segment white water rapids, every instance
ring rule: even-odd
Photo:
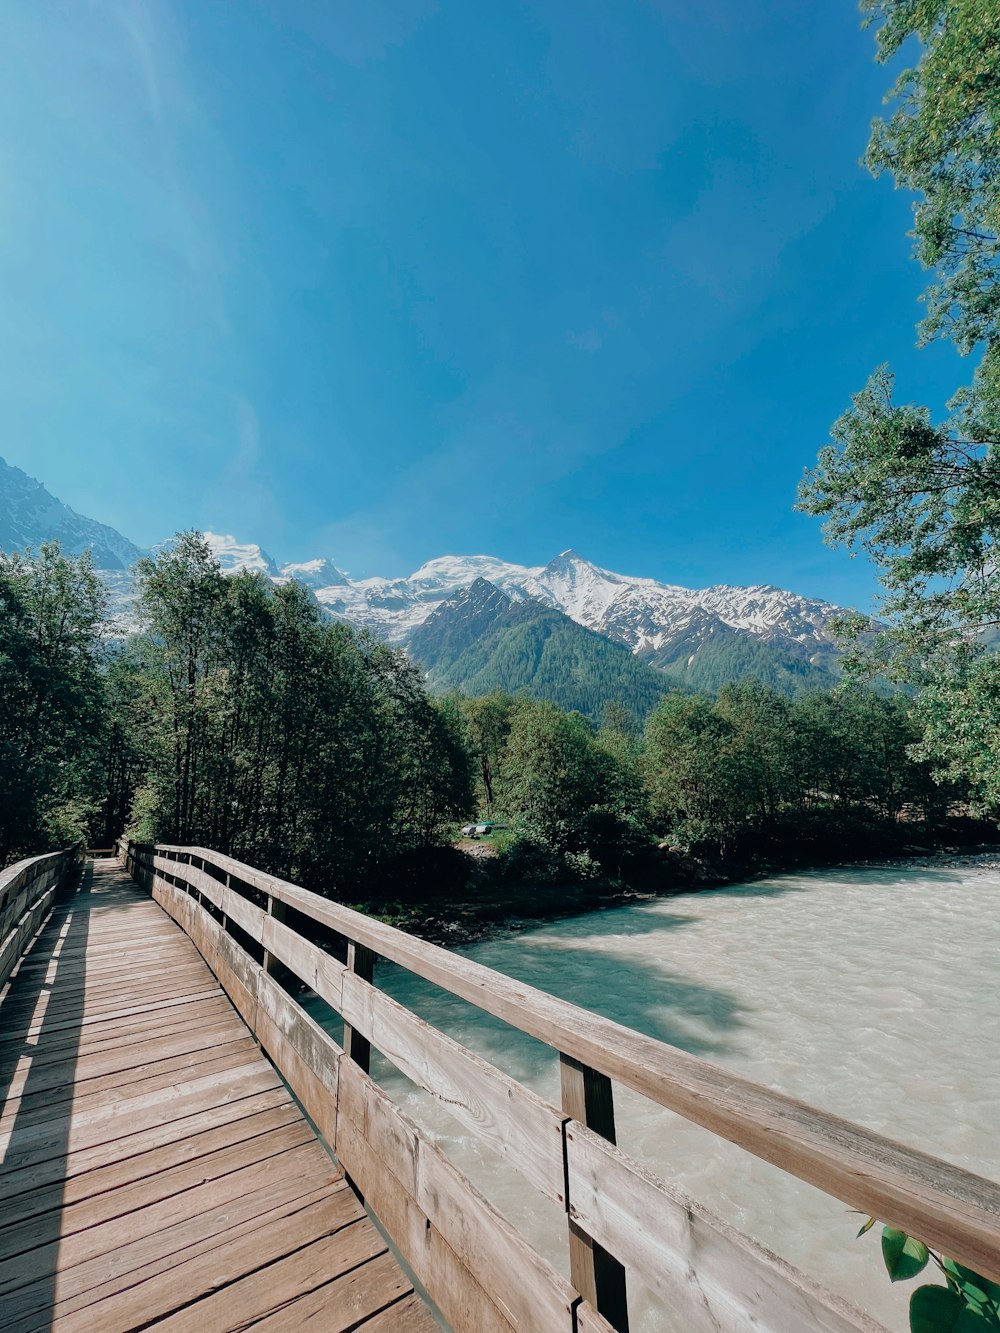
[[[462,950],[471,958],[759,1081],[993,1179],[1000,1179],[997,1111],[1000,1104],[1000,872],[994,863],[970,860],[953,864],[851,869],[783,876],[725,889],[662,899],[551,924]],[[635,1095],[615,1087],[618,1142],[626,1151],[730,1222],[896,1330],[907,1328],[906,1307],[914,1283],[890,1284],[881,1264],[877,1230],[856,1241],[859,1220],[841,1204]],[[566,1270],[565,1216],[380,1059],[372,1071],[540,1251]],[[559,1066],[551,1050],[392,966],[383,966],[377,980],[386,991],[556,1104]],[[634,1331],[676,1330],[668,1314],[634,1282],[630,1293]]]

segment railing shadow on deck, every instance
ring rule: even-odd
[[[39,924],[6,988],[0,987],[0,1216],[0,1308],[4,1322],[27,1323],[34,1330],[49,1329],[56,1296],[57,1258],[64,1227],[63,1217],[74,1081],[84,1014],[85,971],[83,957],[88,935],[88,913],[80,908],[79,892],[87,892],[91,876],[89,865],[81,871],[74,860],[55,889],[49,915]]]

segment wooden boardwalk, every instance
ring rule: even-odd
[[[438,1327],[359,1202],[186,934],[109,859],[88,866],[80,889],[59,903],[0,1003],[0,1333],[53,1329],[69,1333],[147,1328],[200,1333],[244,1329],[429,1333]]]
[[[98,861],[77,885],[79,846],[28,858],[0,871],[0,979],[21,959],[8,990],[0,990],[0,1333],[166,1328],[201,1333],[241,1329],[430,1333],[439,1325],[381,1239],[385,1233],[454,1333],[628,1333],[637,1301],[653,1300],[675,1326],[701,1333],[887,1333],[881,1325],[652,1172],[615,1140],[614,1084],[718,1134],[855,1210],[885,1219],[1000,1284],[1000,1185],[751,1081],[211,849],[121,841],[115,861]],[[520,1182],[562,1213],[568,1276],[536,1250],[369,1071],[371,1051],[394,1066]],[[380,958],[547,1045],[559,1066],[559,1104],[546,1100],[400,1003],[376,983]],[[341,1046],[300,1001],[305,991],[344,1021]]]

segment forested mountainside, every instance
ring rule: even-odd
[[[481,577],[468,588],[455,593],[414,630],[409,643],[410,656],[427,671],[430,684],[437,690],[456,688],[474,697],[500,690],[549,701],[599,720],[610,700],[622,703],[638,718],[646,717],[672,683],[666,676],[643,663],[622,646],[582,626],[560,612],[533,601],[515,601]]]
[[[714,694],[730,683],[751,680],[765,684],[783,694],[796,695],[819,688],[830,688],[840,678],[839,655],[833,647],[813,655],[797,644],[774,642],[748,636],[721,622],[700,626],[696,632],[681,635],[644,660],[667,675],[672,683],[685,685]]]
[[[0,556],[0,861],[85,838],[105,847],[125,829],[137,839],[209,846],[347,901],[373,903],[395,915],[403,900],[437,901],[479,874],[494,886],[521,885],[519,902],[547,885],[563,904],[597,885],[666,884],[690,871],[675,855],[708,856],[724,877],[756,864],[887,852],[921,837],[952,837],[945,816],[975,796],[913,755],[920,738],[908,699],[851,687],[788,699],[757,683],[726,686],[717,697],[673,689],[659,695],[661,676],[617,645],[536,603],[514,601],[482,579],[457,597],[437,644],[443,672],[469,669],[476,689],[485,691],[497,661],[503,674],[525,673],[522,691],[432,695],[407,655],[346,624],[327,620],[301,582],[277,583],[258,570],[226,576],[203,538],[187,532],[139,563],[136,578],[142,629],[122,644],[102,635],[107,594],[86,556],[66,557],[51,543],[32,555]],[[460,824],[476,815],[504,823],[490,869],[474,867],[454,846]],[[563,691],[569,709],[531,695],[532,681]],[[597,726],[593,717],[601,694],[609,697]]]

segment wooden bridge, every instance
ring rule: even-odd
[[[601,1333],[628,1328],[628,1292],[643,1285],[661,1299],[674,1329],[738,1333],[877,1333],[878,1325],[649,1172],[615,1144],[613,1084],[629,1088],[862,1211],[893,1223],[1000,1282],[1000,1187],[756,1084],[205,848],[119,845],[117,858],[84,863],[78,850],[25,860],[0,874],[0,1333],[166,1328],[204,1333],[243,1328],[394,1333],[449,1327],[457,1333]],[[368,1073],[373,1047],[564,1213],[569,1257],[567,1278],[536,1252]],[[561,1105],[550,1104],[386,995],[373,981],[376,957],[387,959],[554,1048],[561,1064]],[[300,1005],[303,985],[344,1018],[342,1047]]]

